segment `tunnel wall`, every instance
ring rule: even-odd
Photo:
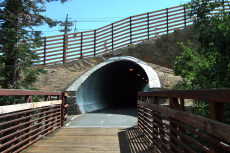
[[[136,91],[146,91],[150,88],[158,89],[161,87],[159,79],[156,73],[152,68],[142,61],[130,56],[122,56],[118,57],[111,58],[104,62],[96,66],[84,74],[73,83],[67,90],[70,96],[74,97],[76,100],[76,104],[78,113],[85,113],[100,109],[114,105],[122,105],[125,104],[120,102],[125,99],[121,96],[126,92],[128,93],[129,88],[125,86],[128,81],[127,85],[133,85],[129,82],[137,83],[134,87],[130,87],[130,91],[132,89]],[[125,71],[129,66],[134,67],[146,75],[145,78],[148,78],[148,82],[144,83],[139,80],[139,82],[131,79],[135,76],[131,76],[130,72]],[[126,78],[126,82],[124,82],[123,78]],[[141,87],[137,87],[136,88],[140,83]],[[127,79],[126,75],[130,75]]]

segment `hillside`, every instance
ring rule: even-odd
[[[173,75],[173,64],[175,61],[176,56],[180,55],[182,49],[178,43],[178,42],[182,42],[186,43],[189,39],[192,44],[197,45],[196,41],[191,41],[188,36],[191,31],[191,26],[187,26],[182,29],[178,29],[171,33],[162,35],[156,39],[144,40],[136,44],[130,44],[129,46],[121,48],[111,52],[107,52],[107,53],[100,56],[87,58],[69,62],[62,64],[58,64],[47,66],[43,66],[44,69],[47,70],[47,74],[42,74],[34,86],[42,90],[65,91],[76,79],[96,65],[100,64],[102,62],[111,57],[124,56],[131,56],[141,60],[145,62],[154,69],[157,73],[160,79],[163,88],[169,89],[178,82],[180,78]]]
[[[93,57],[85,59],[81,59],[62,64],[58,64],[47,66],[43,66],[44,69],[47,70],[47,73],[40,76],[38,80],[34,85],[37,89],[38,88],[42,90],[57,91],[65,91],[76,79],[96,65],[106,60],[109,57],[101,56],[96,56],[98,57]],[[173,73],[172,69],[167,68],[162,66],[147,62],[146,63],[154,69],[157,73],[160,79],[163,88],[167,88],[168,89],[170,88],[180,80],[180,77],[174,76]]]

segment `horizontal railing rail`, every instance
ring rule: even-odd
[[[15,152],[19,152],[33,143],[62,126],[67,117],[66,111],[67,103],[67,93],[45,91],[25,90],[0,89],[0,98],[7,96],[20,96],[20,98],[24,97],[24,103],[19,104],[9,105],[0,106],[0,152],[3,153]],[[38,102],[33,102],[33,96],[38,95],[42,96],[44,101]]]
[[[175,91],[171,90],[165,91],[143,92],[138,92],[138,125],[140,129],[145,135],[152,146],[161,152],[222,152],[230,152],[230,125],[224,123],[224,105],[230,104],[230,89],[214,89],[212,90],[177,90]],[[189,112],[185,111],[184,101],[188,99],[191,100],[198,100],[207,102],[209,105],[209,118],[205,118],[200,116],[195,115]],[[162,101],[165,101],[167,98],[169,101],[169,105],[161,105]]]

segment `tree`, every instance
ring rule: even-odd
[[[180,43],[184,51],[180,54],[182,55],[177,57],[174,67],[174,73],[180,76],[184,79],[176,85],[173,89],[199,89],[222,88],[230,88],[230,44],[229,46],[230,38],[230,10],[225,9],[229,4],[223,1],[197,0],[193,0],[185,6],[189,11],[188,16],[193,18],[193,22],[192,31],[191,38],[196,39],[200,44],[193,48],[189,42],[186,44]],[[195,101],[195,108],[191,111],[195,114],[203,116],[208,117],[208,104],[204,102],[199,101]],[[230,105],[226,103],[225,108],[225,122],[230,124],[230,111],[227,111],[230,109]]]
[[[51,27],[56,26],[59,22],[45,16],[41,15],[41,12],[45,12],[45,2],[58,1],[58,0],[5,0],[2,2],[0,2],[0,61],[0,86],[3,88],[19,88],[23,86],[27,86],[34,82],[40,73],[44,72],[44,70],[33,66],[35,63],[39,61],[39,57],[32,50],[32,49],[41,45],[41,32],[32,30],[34,27],[44,25],[42,24],[47,24]],[[60,0],[63,3],[68,0]]]
[[[229,83],[230,76],[230,44],[229,46],[230,38],[230,19],[229,10],[225,10],[227,3],[224,3],[224,1],[197,0],[193,0],[185,6],[189,9],[188,17],[193,17],[193,29],[192,38],[198,40],[199,44],[196,48],[192,48],[190,44],[181,44],[184,50],[181,55],[182,56],[177,57],[174,68],[174,74],[179,75],[184,79],[177,87],[186,89],[223,88],[230,88],[230,81]],[[219,9],[219,11],[215,11],[215,9]]]

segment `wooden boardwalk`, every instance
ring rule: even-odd
[[[80,153],[103,153],[101,152],[110,153],[154,153],[153,149],[149,147],[145,138],[142,134],[135,126],[131,128],[63,128],[59,129],[22,151],[22,153]]]

